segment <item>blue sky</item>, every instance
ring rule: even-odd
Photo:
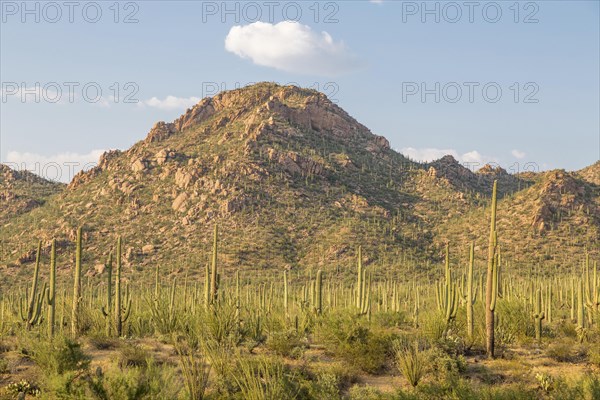
[[[386,136],[394,148],[422,161],[449,153],[474,168],[486,162],[496,162],[510,170],[563,168],[574,171],[600,159],[599,6],[598,1],[490,2],[445,2],[368,1],[316,2],[201,2],[153,1],[119,2],[75,2],[72,9],[60,2],[28,2],[25,10],[21,2],[1,1],[0,76],[2,83],[0,161],[33,169],[48,177],[68,181],[74,169],[95,161],[103,150],[128,147],[144,137],[156,120],[172,121],[202,97],[214,94],[216,88],[230,89],[257,81],[291,82],[321,90],[375,133]]]

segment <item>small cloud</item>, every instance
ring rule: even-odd
[[[404,155],[407,156],[413,160],[420,162],[428,162],[436,160],[446,155],[451,155],[455,158],[459,158],[456,150],[450,149],[446,149],[426,148],[418,149],[410,147],[405,148],[401,148],[399,152]]]
[[[341,41],[335,41],[330,34],[324,31],[320,33],[314,32],[309,26],[290,21],[283,21],[276,24],[257,22],[243,26],[233,26],[225,39],[225,49],[243,58],[252,60],[255,64],[294,73],[327,76],[334,76],[355,70],[359,67],[359,61]]]
[[[423,148],[420,149],[409,147],[399,149],[399,152],[413,160],[420,162],[430,162],[441,158],[446,155],[451,155],[458,161],[471,169],[477,169],[488,163],[497,164],[497,160],[492,157],[485,156],[475,150],[463,153],[459,153],[456,149],[451,149]]]
[[[465,153],[460,157],[460,161],[467,163],[483,163],[484,159],[482,155],[477,151],[471,151],[466,153]]]
[[[153,97],[147,100],[138,103],[141,107],[145,106],[152,107],[164,110],[186,109],[198,103],[201,99],[197,97],[182,98],[169,95],[164,99],[162,100],[156,97]]]
[[[370,3],[377,4],[381,4],[385,1],[383,0],[369,0]]]
[[[12,151],[8,152],[6,159],[4,163],[13,169],[18,170],[26,170],[36,174],[47,180],[58,181],[67,183],[79,172],[84,169],[87,170],[97,165],[97,163],[104,150],[93,150],[86,154],[82,154],[73,152],[67,152],[50,155],[41,155],[36,153]]]
[[[514,157],[518,159],[522,159],[525,158],[526,154],[525,152],[515,149],[511,151],[511,153]]]

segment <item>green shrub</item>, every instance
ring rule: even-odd
[[[149,356],[148,352],[146,350],[135,344],[128,344],[123,346],[118,350],[116,358],[117,364],[120,368],[133,367],[146,367],[148,362]]]
[[[394,397],[391,395],[385,394],[374,388],[369,386],[360,386],[356,385],[350,388],[348,395],[349,400],[392,400]]]
[[[324,320],[323,324],[320,328],[320,335],[334,355],[347,362],[351,367],[359,369],[369,373],[377,373],[383,368],[388,358],[392,352],[392,342],[395,337],[393,335],[380,331],[373,330],[366,326],[364,320],[359,320],[356,316],[352,316],[348,314],[339,314]]]
[[[58,336],[51,340],[35,341],[29,342],[28,347],[32,359],[46,375],[53,374],[59,375],[73,371],[82,371],[87,369],[91,360],[83,351],[79,343],[63,336]]]
[[[461,376],[459,375],[466,370],[466,361],[462,355],[455,356],[448,353],[438,346],[432,346],[427,352],[425,361],[429,370],[438,381],[445,382],[452,382]]]
[[[279,361],[269,359],[263,356],[255,360],[247,358],[237,357],[236,369],[232,373],[231,379],[236,382],[243,399],[250,400],[287,399],[293,399],[297,397],[299,389],[295,383],[291,372]]]
[[[562,339],[551,342],[549,346],[546,351],[547,356],[559,362],[574,362],[585,357],[587,352],[586,348],[582,345],[573,340],[569,339]]]
[[[292,330],[281,332],[271,332],[268,337],[266,342],[266,346],[280,356],[287,357],[298,358],[301,356],[305,346],[299,334]]]
[[[404,343],[397,341],[394,345],[395,359],[398,369],[413,387],[416,387],[423,376],[424,376],[426,368],[426,357],[419,345],[418,340],[410,344]]]

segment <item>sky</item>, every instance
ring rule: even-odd
[[[172,121],[203,97],[256,82],[269,81],[319,89],[374,133],[387,137],[392,147],[416,160],[427,161],[451,154],[469,168],[476,169],[487,163],[496,163],[511,172],[557,169],[577,170],[600,159],[600,6],[598,1],[479,2],[395,1],[195,1],[85,1],[29,2],[0,0],[0,161],[18,169],[27,168],[47,178],[67,182],[78,169],[92,167],[105,149],[126,149],[144,137],[156,121]]]

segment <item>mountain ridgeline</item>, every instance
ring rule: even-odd
[[[430,163],[415,163],[390,148],[388,140],[371,132],[318,91],[263,83],[205,98],[171,123],[157,122],[144,139],[125,151],[106,151],[95,168],[77,175],[68,186],[28,179],[3,166],[0,190],[1,253],[0,262],[5,281],[21,273],[21,265],[34,261],[37,241],[42,240],[42,250],[48,253],[52,237],[57,239],[59,271],[71,267],[76,227],[84,226],[84,261],[88,275],[94,275],[105,260],[117,235],[123,235],[125,265],[133,272],[149,276],[157,262],[167,271],[199,273],[210,258],[212,226],[219,224],[220,260],[229,274],[236,268],[267,273],[290,269],[333,269],[353,274],[356,248],[362,244],[365,263],[381,273],[402,274],[409,270],[428,274],[430,265],[441,260],[445,242],[451,242],[453,262],[467,263],[469,242],[475,241],[477,259],[484,260],[489,221],[487,211],[493,180],[499,180],[498,231],[504,262],[511,268],[525,272],[530,268],[578,268],[587,251],[597,257],[600,226],[600,163],[576,172],[557,170],[539,173],[509,174],[503,169],[486,166],[474,173],[449,156]]]

